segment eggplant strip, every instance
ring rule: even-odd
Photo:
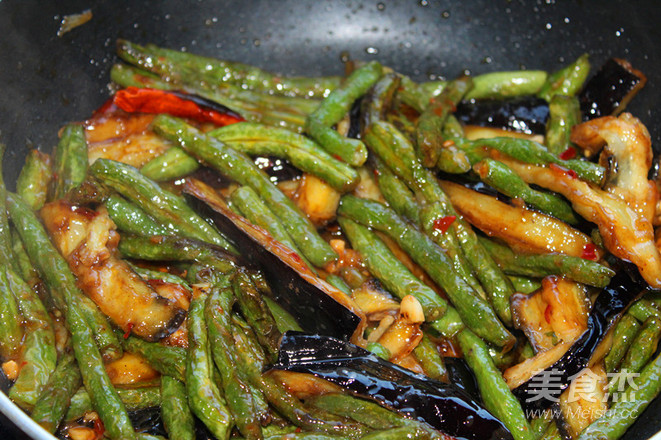
[[[460,214],[465,217],[467,221],[487,234],[505,240],[511,247],[520,249],[525,252],[538,253],[558,252],[575,257],[582,257],[585,247],[592,244],[591,239],[581,232],[554,218],[523,208],[513,207],[487,195],[482,194],[452,182],[442,181],[441,185]],[[604,254],[597,249],[596,255],[600,257]]]
[[[502,439],[513,438],[504,426],[459,389],[425,377],[413,374],[402,368],[389,363],[358,347],[332,338],[314,335],[297,334],[290,332],[283,337],[278,363],[272,368],[313,374],[346,388],[351,392],[374,400],[381,405],[397,410],[413,418],[424,420],[432,426],[457,439]],[[468,426],[462,422],[469,416],[474,421]]]
[[[622,262],[619,272],[613,277],[609,285],[599,295],[595,301],[588,317],[587,330],[574,342],[566,353],[558,360],[535,375],[529,380],[513,389],[514,395],[518,397],[523,406],[524,410],[539,411],[546,409],[555,399],[559,398],[561,392],[569,386],[568,378],[577,373],[589,365],[601,342],[606,338],[609,328],[617,322],[621,313],[649,288],[631,264]],[[549,388],[543,385],[544,377],[556,376],[560,370],[560,386]],[[552,398],[543,398],[545,395]]]
[[[231,236],[247,261],[257,262],[262,268],[267,278],[276,292],[276,298],[282,306],[295,316],[299,317],[299,324],[305,329],[324,334],[330,334],[360,342],[366,324],[364,315],[352,301],[342,292],[324,281],[312,272],[295,253],[275,240],[264,230],[253,225],[244,218],[229,210],[226,203],[216,191],[199,181],[189,178],[184,185],[184,191],[204,203],[217,226]]]
[[[123,261],[114,255],[118,236],[114,230],[114,225],[105,212],[97,212],[63,202],[53,202],[45,206],[41,212],[44,223],[54,242],[67,261],[84,293],[92,299],[106,315],[125,332],[132,332],[148,340],[159,340],[176,330],[183,320],[184,312],[171,301],[158,295]]]

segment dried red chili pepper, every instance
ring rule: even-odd
[[[241,117],[230,110],[217,105],[211,106],[201,104],[202,99],[191,95],[190,99],[186,94],[147,88],[128,87],[117,92],[113,99],[113,103],[126,112],[156,113],[154,114],[164,113],[179,117],[189,118],[201,122],[208,122],[219,126],[223,126],[243,121]],[[217,109],[223,109],[222,113]]]

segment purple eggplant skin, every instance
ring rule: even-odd
[[[297,254],[275,240],[263,230],[255,228],[246,220],[230,211],[216,195],[210,195],[202,183],[189,179],[184,186],[184,192],[191,196],[191,204],[207,218],[211,219],[214,223],[241,252],[242,261],[262,271],[275,292],[275,300],[293,316],[302,328],[309,332],[328,335],[347,340],[362,334],[363,317],[327,293],[318,284],[308,281],[316,278]],[[298,262],[298,266],[292,262]]]
[[[449,382],[455,386],[462,389],[466,393],[476,402],[483,404],[475,376],[464,359],[456,357],[444,357],[443,360],[446,366],[449,378]]]
[[[268,175],[271,181],[275,184],[285,181],[292,180],[299,178],[303,175],[303,172],[298,169],[285,159],[272,156],[258,156],[253,158],[256,165]]]
[[[562,391],[570,385],[570,378],[578,373],[588,365],[594,351],[603,340],[611,327],[616,324],[622,314],[631,304],[648,290],[652,290],[642,278],[636,267],[631,264],[622,261],[617,274],[612,278],[608,286],[601,291],[595,301],[588,317],[587,329],[561,358],[550,366],[513,390],[513,394],[519,399],[524,412],[543,411],[559,398]]]
[[[610,58],[587,83],[579,95],[579,101],[584,120],[587,120],[603,116],[619,114],[646,83],[646,78],[643,73],[635,69],[625,60]]]
[[[548,103],[543,99],[531,96],[500,100],[473,100],[461,102],[457,107],[455,115],[463,124],[492,127],[523,132],[529,134],[544,134],[546,130],[546,125],[549,115]]]
[[[512,435],[503,424],[462,390],[450,384],[443,383],[415,373],[384,360],[364,349],[353,344],[330,337],[289,331],[285,333],[281,341],[278,362],[271,368],[311,374],[336,384],[355,395],[372,400],[389,409],[397,411],[409,417],[426,423],[455,439],[464,440],[513,439]]]
[[[214,111],[218,113],[233,117],[237,119],[243,120],[242,116],[229,108],[221,104],[215,102],[203,97],[196,94],[190,94],[185,92],[177,91],[172,90],[167,92],[178,97],[182,99],[190,101],[194,103],[200,107]]]

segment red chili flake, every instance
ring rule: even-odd
[[[550,304],[545,308],[544,314],[545,318],[545,320],[549,323],[551,322],[551,318],[552,308]]]
[[[574,179],[578,178],[577,174],[574,170],[570,170],[559,165],[552,163],[550,164],[549,165],[549,169],[557,173],[562,173]]]
[[[375,169],[373,169],[373,175],[378,178],[378,177],[380,174],[379,170]]]
[[[333,154],[333,157],[338,160],[341,161],[342,161],[342,158],[337,154]]]
[[[445,233],[456,219],[456,216],[452,215],[451,216],[447,216],[436,219],[433,224],[434,229],[440,231],[441,233]]]
[[[584,246],[582,253],[581,258],[589,260],[593,260],[593,261],[597,259],[596,251],[596,247],[593,243],[589,243]]]
[[[242,120],[231,115],[221,113],[211,109],[203,107],[190,100],[185,99],[165,91],[147,88],[128,87],[128,88],[118,91],[113,98],[113,103],[123,110],[129,112],[137,112],[158,114],[164,113],[179,117],[191,118],[200,122],[208,122],[220,126],[228,125]]]
[[[296,433],[298,433],[302,432],[302,429],[299,427],[298,426],[295,430]]]
[[[299,263],[302,261],[301,257],[295,252],[290,252],[289,256],[290,255],[292,259]]]
[[[123,336],[125,338],[123,339],[128,339],[130,335],[133,328],[134,328],[134,324],[132,323],[128,323],[127,325],[127,329]]]
[[[569,147],[559,155],[559,158],[563,160],[568,160],[573,159],[576,155],[576,151],[573,147]]]
[[[105,431],[105,427],[103,423],[100,418],[96,418],[94,421],[94,429],[93,427],[94,433],[95,433],[97,438],[101,438]]]

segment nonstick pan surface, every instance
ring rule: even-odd
[[[9,146],[4,165],[5,179],[11,189],[28,150],[34,146],[49,152],[57,141],[57,130],[68,121],[85,119],[108,98],[109,68],[117,59],[113,52],[117,37],[250,63],[283,74],[317,75],[343,73],[342,59],[378,60],[418,80],[441,77],[452,78],[465,71],[475,74],[491,71],[525,68],[555,70],[588,51],[594,69],[611,56],[625,58],[648,76],[648,84],[628,108],[648,126],[658,153],[661,142],[661,1],[554,1],[490,0],[441,2],[433,0],[411,1],[210,1],[70,1],[0,0],[0,140]],[[646,439],[661,429],[661,405],[658,398],[627,434],[627,439]],[[62,16],[82,12],[91,8],[93,20],[60,37],[56,36]],[[0,439],[14,436],[0,430]],[[0,413],[7,413],[8,406],[0,404]],[[4,429],[11,428],[5,419]]]

